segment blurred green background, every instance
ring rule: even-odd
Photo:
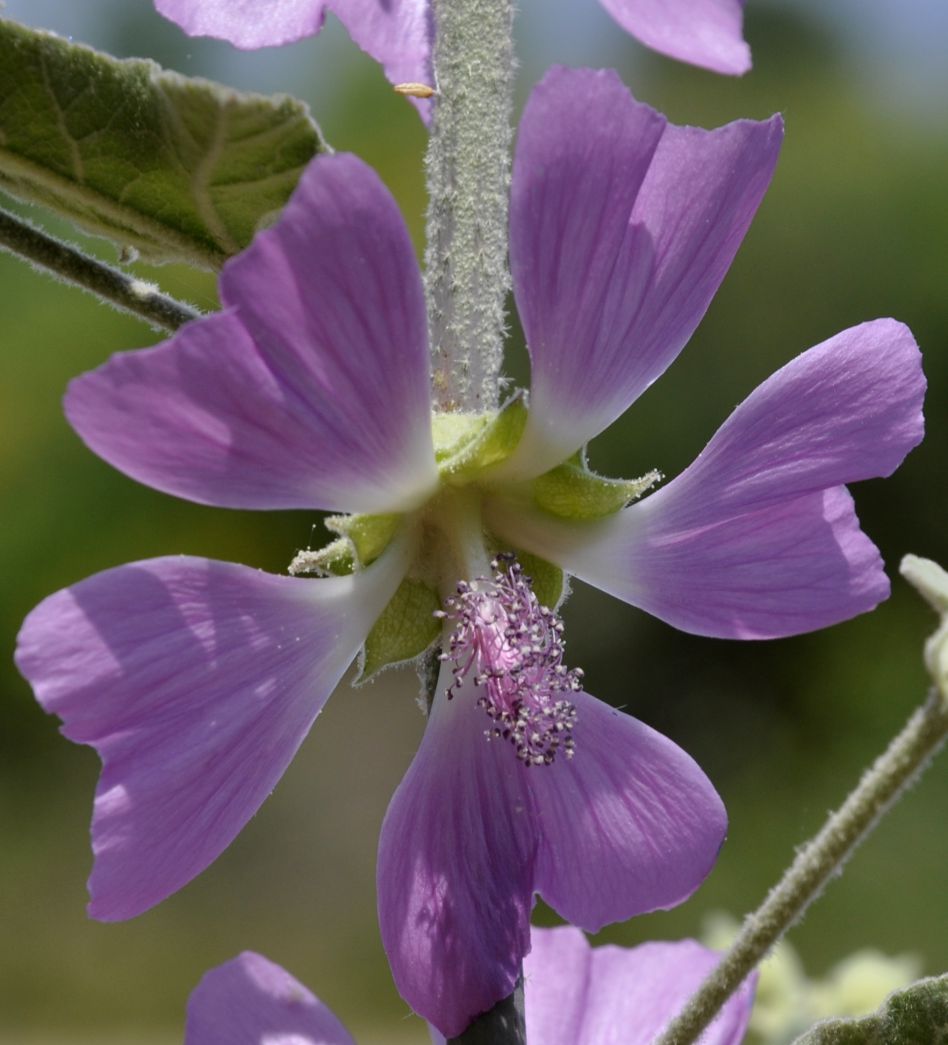
[[[919,653],[935,618],[898,577],[895,567],[907,550],[948,562],[948,355],[948,76],[941,59],[948,22],[939,2],[796,4],[750,0],[746,23],[756,69],[741,81],[720,78],[650,55],[616,29],[594,0],[532,0],[520,17],[521,97],[552,62],[617,66],[634,92],[678,121],[708,125],[783,111],[788,133],[773,187],[706,319],[673,369],[591,449],[593,465],[610,474],[636,476],[655,466],[672,476],[687,464],[738,401],[794,354],[857,322],[889,314],[909,323],[922,347],[929,383],[927,439],[893,478],[855,488],[860,518],[888,562],[894,596],[875,613],[825,632],[774,643],[729,643],[689,637],[579,584],[565,610],[570,663],[584,667],[589,689],[673,737],[696,757],[720,789],[732,817],[729,839],[706,886],[683,907],[606,930],[599,939],[624,943],[697,934],[707,913],[720,908],[739,915],[755,905],[802,841],[814,831],[921,698],[927,685]],[[374,853],[381,817],[423,731],[411,671],[358,691],[341,686],[277,791],[226,854],[200,878],[158,908],[127,924],[99,925],[84,917],[90,805],[98,765],[94,752],[64,742],[5,657],[0,765],[0,1043],[180,1041],[185,999],[205,969],[251,947],[281,962],[331,1004],[361,1042],[423,1042],[426,1034],[392,987],[375,920]],[[163,496],[127,480],[86,451],[61,417],[60,397],[68,379],[117,351],[155,341],[148,329],[0,254],[0,467],[4,494],[0,626],[9,651],[24,613],[52,590],[124,561],[182,551],[233,560],[280,572],[319,521],[307,513],[257,514],[207,509]],[[355,151],[383,172],[421,245],[424,134],[419,120],[338,27],[279,53],[240,54],[215,42],[189,40],[155,14],[149,0],[8,0],[5,16],[55,29],[118,54],[151,56],[170,67],[265,91],[285,90],[307,99],[333,146]],[[918,954],[928,974],[948,969],[945,756],[891,815],[791,937],[814,976],[861,945]],[[179,296],[212,308],[213,282],[186,270],[140,270]],[[524,379],[523,347],[514,336],[510,370]]]

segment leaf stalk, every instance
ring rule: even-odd
[[[63,281],[83,289],[116,308],[135,316],[159,331],[174,333],[184,324],[200,317],[198,311],[162,293],[155,287],[85,253],[79,249],[41,230],[30,222],[0,208],[0,249],[26,260],[35,267]]]

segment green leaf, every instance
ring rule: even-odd
[[[206,81],[166,71],[151,61],[116,59],[48,33],[0,19],[0,187],[26,201],[43,204],[87,230],[134,248],[151,262],[180,261],[215,269],[244,247],[286,202],[309,159],[327,148],[304,103],[283,96],[271,97],[243,93]]]
[[[426,584],[412,579],[405,579],[376,622],[366,641],[357,684],[363,683],[385,667],[416,658],[437,640],[441,633],[441,621],[433,615],[440,609],[440,603],[436,592]]]
[[[922,980],[905,989],[891,994],[875,1015],[859,1019],[823,1021],[795,1041],[794,1045],[945,1045],[948,1041],[948,974]]]

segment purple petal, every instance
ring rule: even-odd
[[[208,971],[192,993],[188,1002],[185,1045],[323,1045],[355,1045],[354,1040],[334,1014],[302,984],[279,966],[261,955],[248,951],[222,965]]]
[[[123,472],[155,488],[199,502],[239,508],[323,508],[356,511],[395,511],[416,504],[437,482],[431,438],[425,307],[417,261],[396,204],[372,170],[353,156],[318,157],[308,169],[277,226],[258,235],[250,247],[223,268],[220,293],[228,310],[185,326],[173,339],[153,349],[121,354],[71,383],[65,402],[69,420],[93,450]]]
[[[249,49],[289,43],[319,32],[325,18],[326,0],[270,0],[264,5],[259,0],[154,0],[158,12],[178,25],[190,36],[209,36],[226,40],[240,48]]]
[[[661,115],[634,100],[614,73],[558,69],[549,74],[531,96],[520,129],[514,168],[511,204],[511,270],[532,364],[529,422],[520,445],[505,474],[532,477],[560,463],[619,416],[673,361],[696,327],[727,270],[771,179],[783,133],[779,116],[761,124],[743,120],[712,131],[668,125]]]
[[[264,4],[257,0],[155,0],[156,9],[192,36],[209,36],[226,40],[243,50],[287,44],[318,33],[322,28],[327,10],[331,10],[343,23],[358,46],[383,65],[390,82],[418,81],[433,84],[431,60],[432,30],[429,0],[269,0]],[[428,103],[418,106],[423,113],[428,113]]]
[[[432,58],[434,30],[431,0],[329,0],[329,7],[346,27],[355,43],[373,58],[381,63],[390,83],[418,82],[435,86]],[[412,98],[412,102],[426,121],[431,116],[432,100]]]
[[[531,932],[531,950],[523,961],[524,1002],[528,1041],[538,1041],[553,1045],[587,1045],[582,1035],[587,1012],[587,1001],[590,991],[593,953],[582,931],[572,926],[564,926],[557,929],[541,929],[534,926]]]
[[[631,949],[609,946],[591,949],[582,934],[573,927],[546,930],[533,928],[531,952],[524,963],[527,1040],[552,1045],[611,1045],[621,1039],[624,1045],[651,1045],[721,957],[692,940],[647,943]],[[727,1002],[701,1039],[701,1045],[739,1045],[743,1038],[752,1008],[755,977],[751,977]]]
[[[17,663],[44,709],[63,718],[62,732],[73,741],[94,746],[104,763],[95,798],[92,833],[95,862],[90,882],[90,915],[106,922],[136,916],[186,884],[226,848],[272,790],[404,573],[406,553],[397,544],[366,571],[349,577],[312,580],[275,576],[242,566],[184,556],[146,561],[105,571],[47,598],[28,616],[19,636]]]
[[[448,702],[442,685],[417,754],[391,801],[382,828],[379,847],[377,885],[381,935],[398,989],[409,1005],[449,1038],[459,1035],[473,1018],[510,992],[518,976],[521,959],[529,948],[529,918],[533,903],[533,864],[537,845],[531,807],[526,802],[514,753],[484,739],[487,717],[475,708],[469,686]]]
[[[381,933],[398,988],[409,1004],[450,1039],[511,990],[529,945],[529,915],[537,891],[562,914],[591,929],[680,901],[700,883],[713,862],[726,829],[723,809],[710,784],[690,758],[668,740],[583,693],[575,694],[579,715],[574,731],[577,755],[549,766],[524,767],[509,744],[483,736],[491,721],[476,705],[478,690],[466,681],[449,702],[442,686],[417,755],[389,807],[380,839],[378,886]]]
[[[673,907],[690,896],[710,872],[726,835],[727,819],[722,802],[705,774],[681,748],[643,723],[582,692],[577,697],[578,724],[573,733],[578,751],[573,759],[526,772],[540,839],[535,870],[535,889],[564,919],[589,931],[650,911]]]
[[[849,329],[802,354],[766,381],[738,407],[691,466],[668,485],[609,520],[585,525],[558,520],[522,505],[494,500],[488,513],[489,523],[505,540],[550,559],[590,583],[688,632],[728,638],[771,638],[818,629],[871,609],[887,596],[890,588],[877,550],[859,528],[850,496],[840,484],[890,474],[923,436],[921,409],[925,386],[918,349],[907,327],[892,320],[879,320]]]
[[[720,73],[741,75],[751,68],[750,49],[743,40],[742,29],[744,0],[601,0],[603,5],[621,26],[647,46],[670,57]]]

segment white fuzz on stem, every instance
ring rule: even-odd
[[[497,407],[505,325],[505,302],[510,283],[507,262],[507,222],[512,136],[512,105],[515,62],[513,48],[513,5],[511,0],[434,0],[435,38],[434,59],[437,92],[426,163],[429,202],[427,218],[426,283],[435,405],[444,411],[482,411]]]

